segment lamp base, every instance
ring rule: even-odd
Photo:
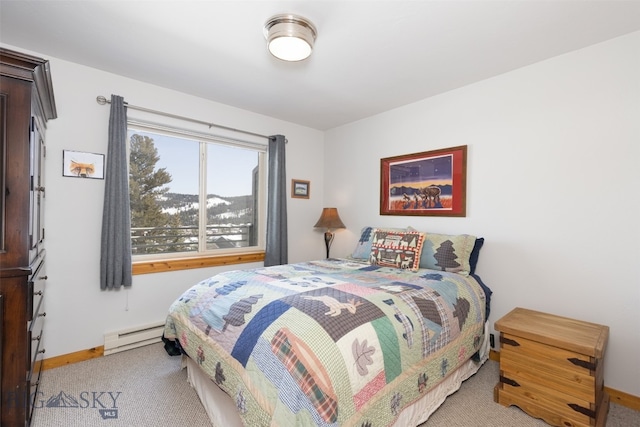
[[[327,231],[324,233],[324,237],[326,249],[326,256],[327,260],[329,258],[330,248],[332,241],[334,237],[334,233],[330,232],[331,231]]]

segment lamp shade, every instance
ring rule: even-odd
[[[311,54],[317,33],[315,26],[309,21],[302,17],[290,14],[281,14],[271,17],[265,24],[264,29],[264,33],[270,53],[277,58],[286,61],[297,61],[304,60]]]
[[[332,208],[323,208],[322,214],[317,222],[313,227],[320,227],[329,229],[346,228],[339,216],[337,208],[330,207]]]

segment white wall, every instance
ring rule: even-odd
[[[332,253],[337,256],[349,253],[355,244],[359,227],[367,225],[412,226],[421,230],[448,233],[468,233],[487,238],[479,260],[478,272],[493,291],[491,325],[514,307],[520,306],[608,325],[611,330],[605,365],[605,385],[640,397],[640,224],[639,186],[640,175],[640,33],[636,33],[555,58],[326,132],[324,157],[334,160],[325,167],[325,203],[336,205],[349,230],[337,235]],[[463,218],[379,216],[379,158],[468,144],[467,216]]]
[[[323,132],[230,107],[58,59],[43,53],[33,52],[14,46],[2,45],[7,48],[50,59],[58,118],[49,122],[46,138],[47,147],[45,216],[48,287],[46,293],[46,318],[44,336],[45,357],[53,357],[102,345],[105,332],[164,320],[169,306],[182,292],[195,283],[220,271],[262,266],[262,263],[243,264],[220,268],[199,269],[176,272],[134,276],[132,289],[102,292],[99,288],[99,254],[104,181],[62,177],[62,151],[66,149],[107,154],[109,106],[101,106],[96,101],[97,96],[121,95],[131,104],[246,130],[265,135],[282,134],[287,137],[287,177],[312,181],[311,199],[289,199],[289,261],[293,262],[323,257],[324,247],[321,233],[313,228],[322,208]],[[130,110],[128,116],[142,118],[141,113]],[[242,140],[250,137],[238,135]]]

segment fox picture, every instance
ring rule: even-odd
[[[88,177],[92,176],[95,172],[95,163],[82,163],[71,160],[69,168],[70,172],[79,177]]]

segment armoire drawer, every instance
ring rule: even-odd
[[[37,266],[35,271],[29,278],[28,285],[29,289],[27,299],[27,312],[31,314],[28,320],[34,319],[37,314],[36,311],[40,307],[42,310],[41,302],[44,298],[45,286],[47,278],[46,273],[45,262],[43,259],[42,262]]]
[[[36,357],[37,361],[34,359],[32,363],[32,368],[27,378],[27,389],[29,392],[27,400],[26,416],[27,418],[27,425],[29,425],[33,415],[33,411],[36,406],[35,402],[38,397],[43,397],[38,395],[42,370],[42,354],[40,350],[36,350]],[[41,341],[36,346],[38,349]]]
[[[31,356],[32,365],[39,351],[41,351],[41,344],[43,336],[43,330],[46,312],[42,312],[38,310],[35,318],[29,323],[28,334],[27,334],[29,349],[29,353]],[[43,300],[41,300],[39,305],[43,305]]]

